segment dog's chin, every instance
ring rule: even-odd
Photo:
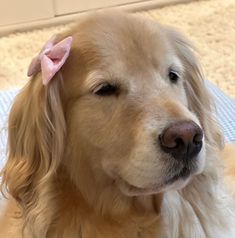
[[[184,188],[190,181],[194,175],[199,173],[191,172],[190,170],[184,169],[181,172],[176,174],[172,176],[168,176],[165,178],[163,178],[163,181],[152,186],[146,187],[139,187],[131,184],[127,181],[120,177],[116,178],[116,182],[120,189],[122,193],[128,196],[136,196],[156,194],[164,192],[171,190],[178,190]]]
[[[175,171],[168,174],[163,174],[160,180],[156,181],[152,181],[150,186],[138,186],[137,184],[133,184],[121,176],[115,176],[115,180],[120,189],[123,194],[130,196],[141,196],[154,194],[161,193],[171,190],[179,190],[183,188],[188,185],[192,178],[202,173],[204,169],[205,165],[205,151],[203,148],[200,153],[197,157],[190,161],[186,163],[182,163],[178,166],[173,165],[173,168],[169,168],[168,171]]]

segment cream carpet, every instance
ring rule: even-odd
[[[199,50],[206,77],[217,85],[225,92],[235,98],[235,0],[208,0],[206,1],[198,1],[186,4],[180,4],[138,13],[158,20],[162,23],[176,27],[187,36]],[[26,73],[28,65],[34,55],[38,52],[45,41],[53,34],[68,28],[69,24],[65,25],[48,28],[22,33],[12,34],[8,36],[0,38],[0,89],[6,89],[18,87],[24,85],[27,81]]]

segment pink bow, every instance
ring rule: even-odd
[[[42,76],[43,84],[47,85],[57,72],[59,71],[66,61],[69,55],[71,49],[72,41],[72,37],[70,36],[61,41],[56,44],[55,45],[56,36],[53,36],[44,46],[40,53],[35,57],[34,57],[29,66],[27,75],[30,76],[34,75],[41,71],[42,72]]]

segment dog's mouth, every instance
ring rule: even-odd
[[[173,183],[177,180],[180,179],[184,180],[188,179],[192,172],[191,169],[190,169],[187,167],[183,167],[183,169],[182,170],[171,177],[166,179],[164,183],[164,184],[168,185]]]
[[[129,183],[129,182],[119,176],[116,178],[116,182],[123,193],[129,196],[147,195],[159,193],[172,189],[178,189],[184,187],[188,182],[193,172],[189,169],[189,168],[185,167],[179,172],[178,172],[172,176],[167,176],[167,178],[162,182],[152,186],[148,187],[139,187]]]

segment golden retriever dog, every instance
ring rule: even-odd
[[[29,82],[16,98],[11,110],[9,118],[8,159],[2,173],[2,190],[7,198],[1,208],[0,231],[0,238],[230,238],[235,237],[235,212],[232,197],[224,186],[222,162],[219,155],[222,139],[213,116],[213,104],[205,86],[201,69],[190,43],[180,34],[169,28],[136,15],[112,11],[94,13],[81,19],[77,26],[49,40],[40,53],[31,63],[28,74],[32,76]]]

